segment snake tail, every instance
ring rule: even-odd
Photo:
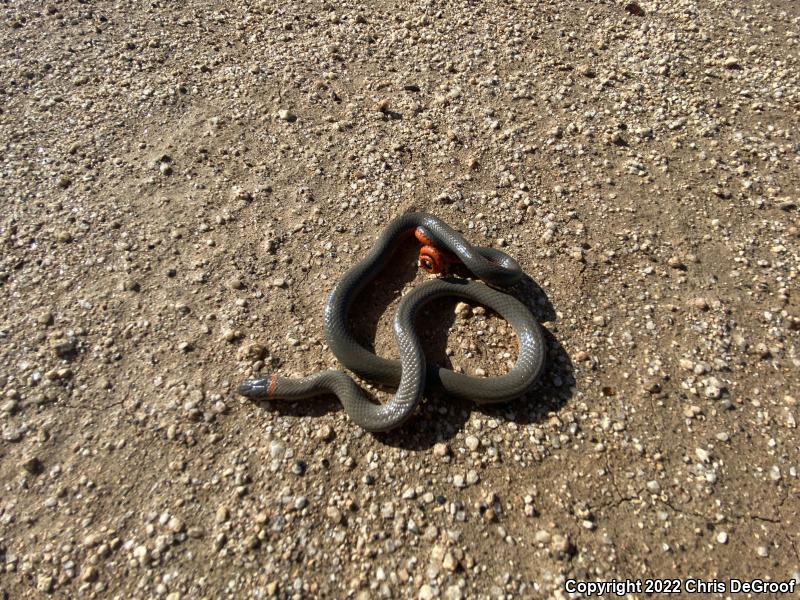
[[[238,391],[240,395],[256,400],[276,400],[295,401],[327,395],[335,395],[342,404],[346,412],[362,414],[366,406],[373,407],[359,422],[360,427],[372,432],[381,432],[397,427],[400,419],[390,417],[398,411],[391,403],[384,405],[374,404],[350,376],[342,372],[330,370],[301,378],[284,378],[273,374],[269,377],[247,380],[240,384]],[[424,378],[417,373],[415,379],[419,378],[419,386],[424,385]],[[402,417],[408,416],[403,412]]]

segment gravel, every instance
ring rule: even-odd
[[[0,597],[496,598],[560,597],[566,581],[671,577],[784,579],[798,571],[798,416],[800,309],[798,304],[800,140],[800,16],[796,2],[533,3],[202,3],[11,3],[5,9],[0,92],[0,295]],[[507,404],[481,406],[432,392],[405,428],[373,437],[354,428],[333,398],[253,403],[236,395],[238,382],[252,376],[298,376],[337,367],[321,329],[325,296],[344,271],[360,260],[389,219],[411,208],[433,212],[477,244],[507,250],[532,278],[515,291],[547,329],[548,369],[527,397]],[[516,335],[499,316],[466,302],[441,300],[423,309],[417,324],[430,361],[483,377],[500,376],[516,358]],[[413,269],[414,253],[400,251],[385,274],[364,293],[352,318],[356,335],[385,356],[396,355],[391,322],[400,295],[430,276]],[[378,402],[390,392],[364,384]]]

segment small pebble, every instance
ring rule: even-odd
[[[133,553],[133,557],[142,565],[147,562],[149,554],[148,548],[143,545],[139,545],[134,548]]]
[[[343,520],[343,516],[340,510],[335,507],[331,506],[326,509],[326,514],[329,519],[336,525],[341,524]]]
[[[265,358],[267,354],[267,349],[261,344],[251,342],[242,345],[237,353],[239,360],[245,360],[251,362],[261,360]]]
[[[141,288],[140,284],[136,281],[130,278],[125,277],[120,283],[120,287],[121,291],[127,291],[138,292]]]
[[[46,574],[38,575],[36,582],[36,587],[38,591],[45,593],[49,593],[53,591],[54,587],[54,578],[51,576]]]
[[[223,523],[227,521],[230,515],[229,510],[226,506],[222,505],[218,507],[215,516],[215,522],[219,524]]]
[[[445,553],[442,563],[442,566],[446,571],[453,572],[458,568],[458,562],[455,558],[451,551]]]
[[[467,472],[466,479],[466,483],[469,485],[474,485],[478,483],[480,479],[479,475],[476,471],[471,469]]]
[[[699,460],[705,463],[709,462],[710,458],[710,453],[706,450],[699,447],[695,449],[695,454]]]
[[[585,362],[589,360],[590,356],[587,352],[586,352],[582,350],[577,352],[573,355],[573,357],[574,361],[579,363],[581,362]]]
[[[186,527],[184,523],[180,518],[174,516],[170,518],[167,524],[167,528],[174,533],[180,533],[184,531]]]
[[[551,540],[551,536],[549,532],[545,530],[539,530],[535,533],[534,538],[535,542],[539,544],[549,544],[550,540]]]
[[[669,267],[678,270],[682,270],[686,268],[686,266],[682,259],[674,256],[669,258],[667,262]]]
[[[559,560],[563,560],[567,558],[571,548],[571,544],[569,540],[565,535],[559,534],[555,534],[551,537],[549,550],[553,557]]]
[[[317,439],[327,442],[332,441],[334,433],[332,428],[329,425],[325,424],[320,426],[316,433]]]
[[[98,579],[99,573],[96,567],[90,565],[83,568],[80,574],[81,581],[86,582],[93,582]]]
[[[741,67],[738,57],[730,56],[725,59],[724,64],[725,68],[733,70],[742,68]]]

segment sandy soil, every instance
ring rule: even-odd
[[[800,4],[791,1],[491,2],[52,1],[20,1],[0,8],[0,598],[536,598],[567,597],[564,581],[663,578],[800,580],[798,405],[800,354],[798,187],[800,180]],[[387,221],[412,208],[436,214],[478,244],[501,248],[519,260],[536,285],[518,291],[548,331],[548,366],[540,384],[520,400],[490,409],[432,394],[408,426],[387,435],[366,435],[351,423],[334,398],[268,405],[239,398],[236,384],[255,373],[306,374],[338,365],[324,342],[320,315],[327,290],[364,254]],[[430,359],[470,372],[502,373],[517,352],[513,333],[500,318],[477,310],[457,316],[452,302],[431,308],[419,325]],[[387,356],[395,353],[390,324],[401,291],[424,280],[408,247],[365,297],[352,322],[362,339]]]

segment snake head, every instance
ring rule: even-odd
[[[435,274],[439,274],[443,273],[447,270],[448,264],[443,252],[433,246],[423,246],[419,252],[419,266],[429,273]]]
[[[415,229],[415,236],[422,245],[419,251],[419,266],[429,273],[434,274],[438,274],[445,273],[452,264],[461,262],[455,255],[447,251],[438,248],[422,228]]]

